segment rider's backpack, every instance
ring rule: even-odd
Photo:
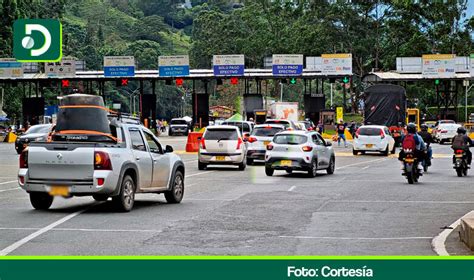
[[[408,150],[415,151],[416,147],[416,143],[415,141],[414,134],[407,134],[404,139],[402,145],[402,149],[404,150]]]
[[[466,148],[466,144],[463,135],[456,135],[453,140],[452,147],[455,149],[462,149]]]

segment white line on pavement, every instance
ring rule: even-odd
[[[18,182],[17,180],[12,180],[14,181],[1,182],[0,185],[8,184]]]
[[[381,238],[373,237],[327,237],[307,236],[278,236],[281,238],[285,238],[306,239],[315,239],[336,240],[368,240],[377,241],[396,240],[410,240],[431,239],[431,237],[379,237]]]
[[[437,201],[409,200],[405,200],[407,201],[401,200],[331,200],[331,203],[405,203],[426,204],[473,204],[474,202],[474,201]]]
[[[93,206],[97,205],[97,203],[94,204],[82,210],[73,213],[53,223],[52,223],[45,227],[40,229],[37,231],[16,242],[7,247],[0,251],[0,256],[5,256],[9,254],[23,245],[37,237],[51,230],[59,225],[64,223],[73,218],[77,216],[91,208]]]
[[[84,228],[54,228],[50,230],[53,231],[72,231],[93,232],[145,232],[160,233],[163,231],[161,230],[141,229],[104,229]],[[0,228],[0,230],[38,230],[41,228]]]
[[[446,229],[444,230],[438,235],[432,239],[432,246],[434,251],[440,256],[449,256],[449,253],[448,253],[445,245],[447,237],[451,234],[453,230],[457,228],[460,224],[462,218],[473,213],[474,213],[474,211],[472,211],[457,220]]]
[[[366,161],[354,163],[352,164],[346,165],[339,167],[336,168],[336,170],[342,169],[348,167],[350,167],[363,164],[371,163],[375,162],[384,161],[388,159],[386,158],[381,158],[383,159],[378,159]]]
[[[19,187],[15,187],[17,188],[12,188],[8,189],[0,190],[0,194],[1,193],[9,191],[18,190],[21,188]]]
[[[288,192],[292,192],[295,188],[296,190],[296,186],[291,186],[288,190]]]
[[[196,159],[194,160],[190,160],[182,162],[184,163],[188,163],[195,162],[199,161]]]
[[[186,175],[185,178],[194,177],[194,176],[198,176],[214,172],[216,171],[205,171],[207,172],[193,173],[195,174]]]

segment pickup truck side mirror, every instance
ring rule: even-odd
[[[165,149],[165,153],[172,153],[174,151],[172,147],[173,146],[167,145],[166,145]]]

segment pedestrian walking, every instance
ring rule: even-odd
[[[340,146],[341,138],[344,142],[344,145],[347,149],[347,144],[345,135],[346,123],[345,125],[341,119],[338,124],[336,126],[336,130],[338,137],[338,146]]]

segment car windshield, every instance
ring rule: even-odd
[[[273,142],[277,144],[297,145],[303,144],[303,143],[307,142],[307,137],[302,135],[288,134],[281,134],[283,135],[278,135],[274,137]]]
[[[287,121],[274,120],[270,120],[265,122],[267,124],[278,124],[282,125],[286,128],[289,128],[290,127],[290,123]]]
[[[359,131],[359,135],[370,136],[379,136],[381,134],[381,130],[380,128],[368,127],[361,127]]]
[[[279,132],[282,131],[282,128],[269,126],[265,126],[267,127],[259,127],[255,128],[252,134],[253,136],[272,137]]]
[[[184,120],[171,120],[170,124],[175,125],[185,125],[188,123]]]
[[[227,129],[221,128],[223,129],[208,129],[203,137],[207,140],[237,140],[238,138],[238,134],[236,130],[234,129]]]
[[[48,133],[50,126],[49,125],[45,126],[41,125],[43,126],[33,126],[28,129],[26,133],[26,134],[39,133]]]

